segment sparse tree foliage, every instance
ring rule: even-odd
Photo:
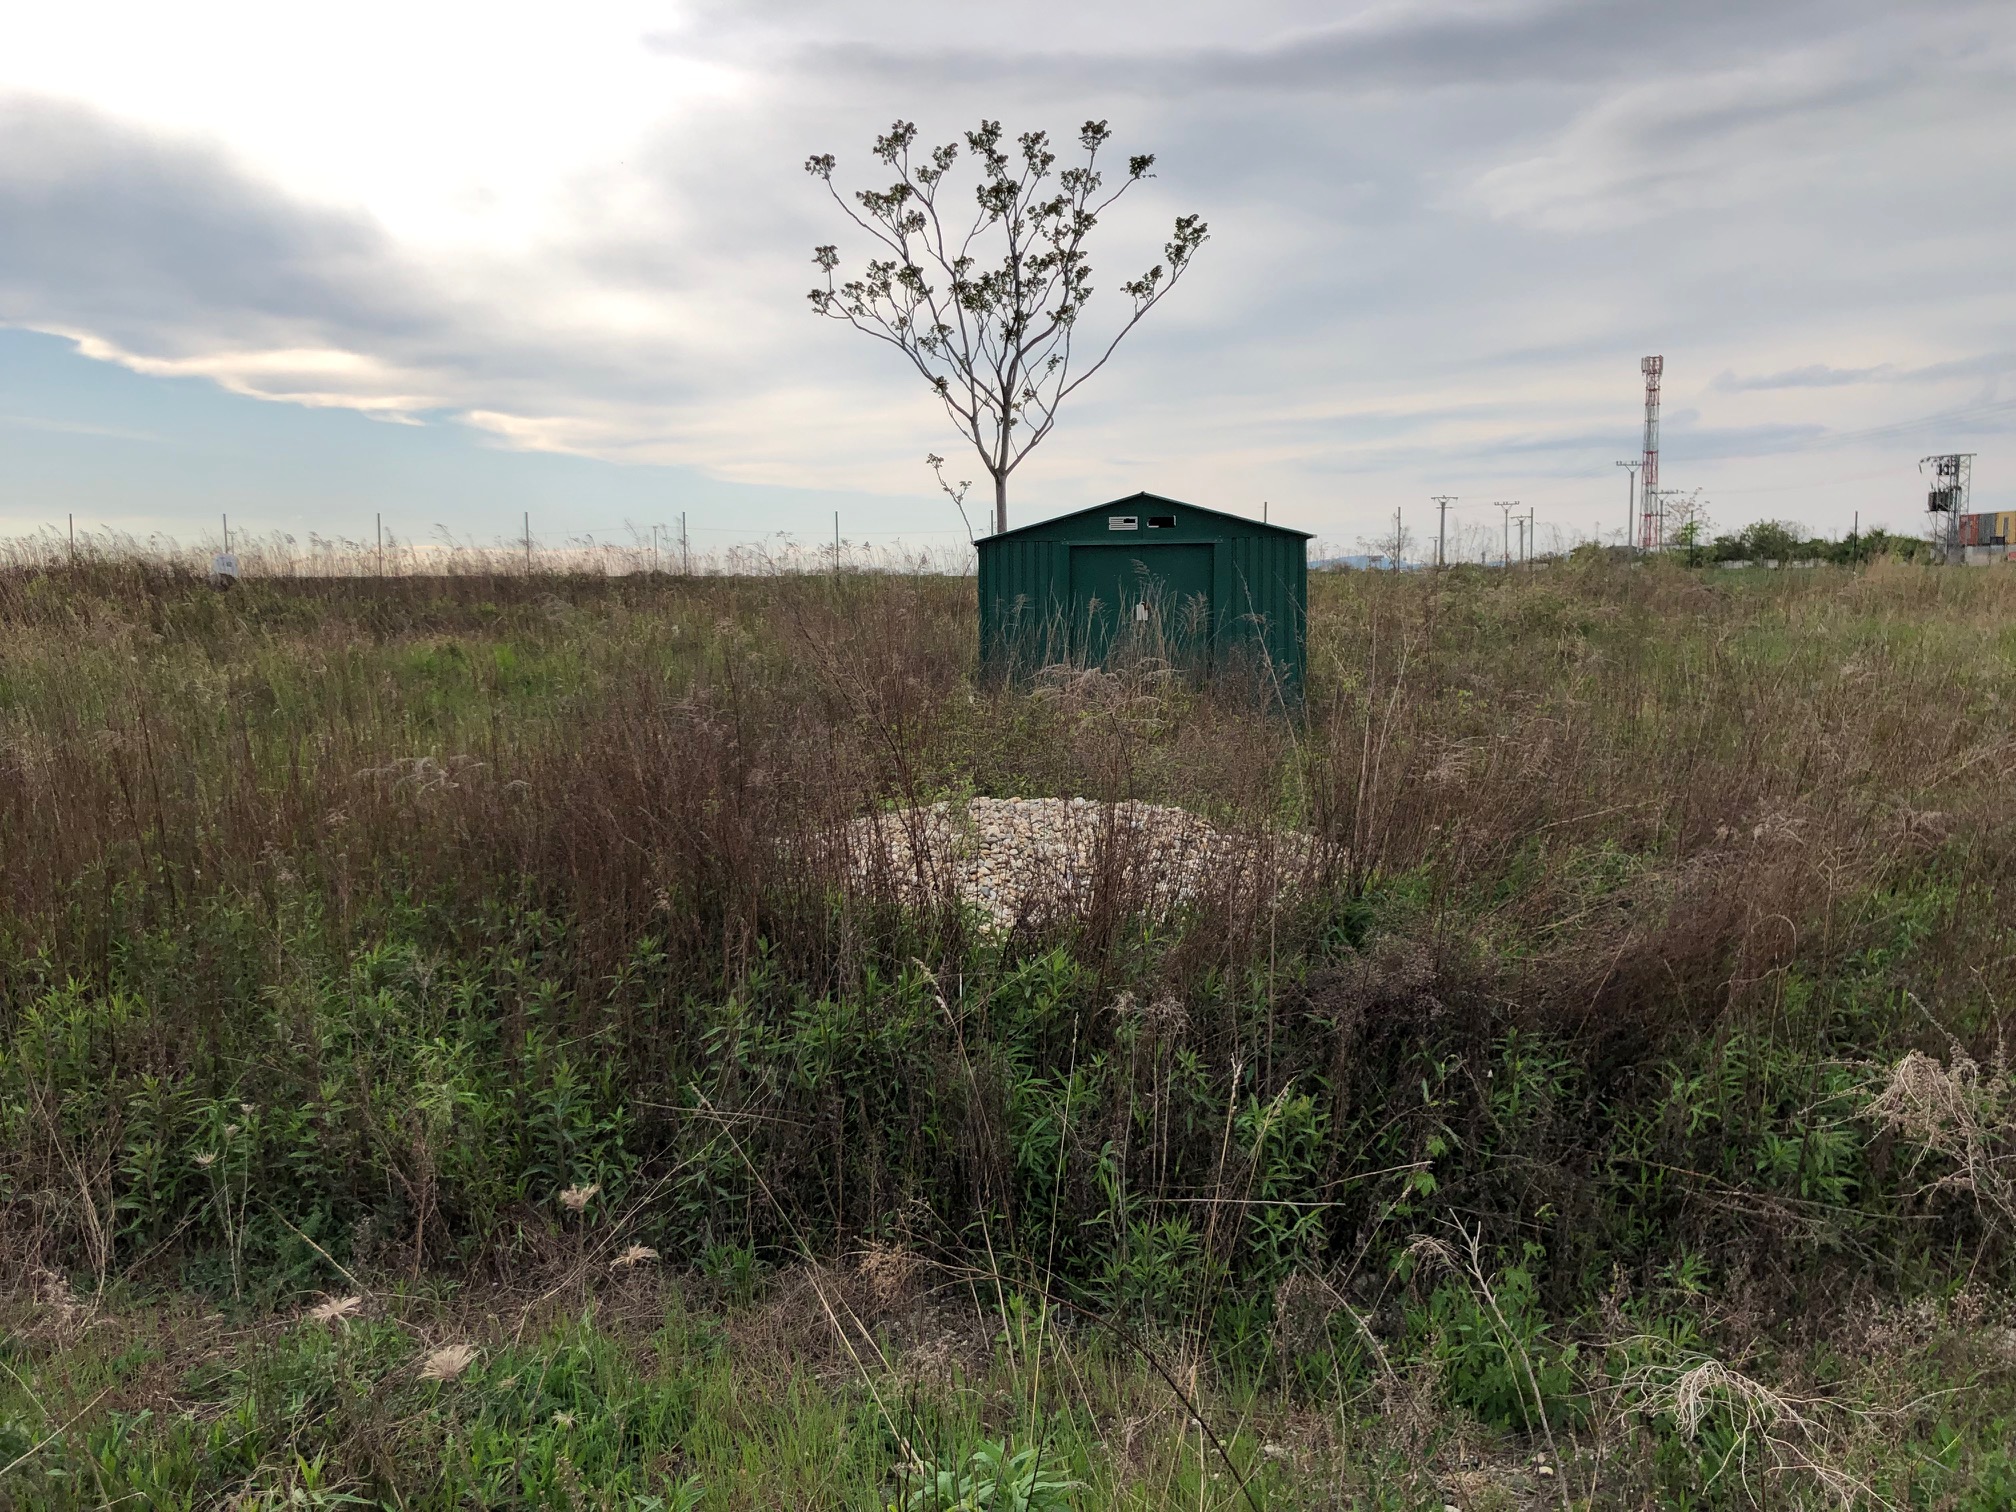
[[[1392,527],[1375,536],[1359,538],[1358,545],[1368,560],[1368,566],[1399,570],[1403,568],[1416,543],[1415,534],[1396,519]]]
[[[1087,121],[1078,135],[1083,161],[1060,170],[1047,132],[1026,132],[1008,149],[998,121],[963,134],[964,152],[978,172],[970,207],[952,186],[962,147],[950,142],[913,157],[918,128],[900,121],[875,141],[874,156],[896,174],[888,189],[863,189],[846,198],[832,183],[837,161],[831,153],[808,158],[806,171],[823,182],[844,214],[877,245],[859,277],[843,278],[838,246],[819,246],[814,258],[826,281],[809,292],[814,312],[845,323],[896,348],[927,381],[961,434],[971,441],[994,483],[996,532],[1007,529],[1007,477],[1052,430],[1062,402],[1106,363],[1120,342],[1182,277],[1209,231],[1198,215],[1178,216],[1160,262],[1119,286],[1131,305],[1117,329],[1098,339],[1081,335],[1081,319],[1094,293],[1087,243],[1104,213],[1129,189],[1151,175],[1152,155],[1129,156],[1124,178],[1109,188],[1098,158],[1113,134],[1105,121]]]
[[[1683,554],[1688,566],[1698,566],[1702,564],[1712,528],[1708,503],[1696,488],[1691,495],[1671,499],[1667,506],[1667,518],[1672,545]]]

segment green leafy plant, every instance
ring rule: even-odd
[[[1032,1445],[1014,1451],[998,1440],[981,1443],[965,1460],[948,1465],[927,1466],[903,1472],[916,1482],[889,1506],[891,1512],[1066,1512],[1080,1483],[1069,1478],[1059,1461]]]

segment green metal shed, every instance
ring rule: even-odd
[[[1206,676],[1252,675],[1290,699],[1300,698],[1306,664],[1307,546],[1310,534],[1143,492],[977,541],[982,667],[997,675],[1018,676],[1053,663],[1099,664],[1128,653],[1160,656]]]

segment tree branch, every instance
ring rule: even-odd
[[[856,191],[850,203],[833,184],[836,161],[830,154],[809,158],[805,166],[876,249],[860,276],[840,280],[838,248],[823,245],[814,254],[826,282],[809,293],[816,314],[837,319],[897,349],[934,390],[955,428],[972,443],[997,485],[997,528],[1005,527],[1005,479],[1054,428],[1062,402],[1111,359],[1120,343],[1179,280],[1209,232],[1198,216],[1180,217],[1160,263],[1122,286],[1133,307],[1084,372],[1072,371],[1079,324],[1094,292],[1087,243],[1105,211],[1151,172],[1153,156],[1130,156],[1125,178],[1108,190],[1099,159],[1112,134],[1104,121],[1087,121],[1078,136],[1083,160],[1060,170],[1047,132],[1028,132],[1006,149],[1000,122],[984,120],[958,141],[932,148],[923,162],[913,157],[916,126],[900,121],[874,142],[874,156],[894,173],[888,189]],[[940,201],[962,155],[976,166],[974,220],[953,238]],[[983,266],[977,249],[998,237],[999,261]]]

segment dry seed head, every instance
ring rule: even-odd
[[[364,1299],[360,1296],[355,1295],[341,1298],[330,1299],[308,1310],[307,1316],[312,1320],[326,1324],[346,1320],[361,1309]]]
[[[1457,1263],[1455,1255],[1445,1243],[1429,1235],[1418,1235],[1409,1243],[1404,1252],[1406,1256],[1414,1259],[1419,1267],[1425,1270],[1431,1264],[1454,1269]]]
[[[1180,1037],[1188,1027],[1188,1015],[1182,1003],[1172,996],[1165,995],[1157,999],[1140,1013],[1143,1025],[1151,1034],[1165,1038]]]
[[[200,1152],[193,1157],[195,1164],[200,1168],[208,1169],[215,1161],[216,1157],[215,1152]]]
[[[1675,1378],[1658,1405],[1670,1410],[1688,1436],[1692,1437],[1710,1411],[1721,1401],[1740,1408],[1747,1424],[1765,1427],[1782,1421],[1802,1431],[1811,1429],[1811,1423],[1781,1396],[1751,1378],[1710,1357]]]
[[[1914,1049],[1891,1069],[1885,1087],[1868,1105],[1868,1111],[1885,1126],[1922,1144],[1937,1145],[1948,1130],[1965,1127],[1970,1121],[1979,1068],[1971,1059],[1957,1054],[1950,1068]]]
[[[923,1270],[923,1263],[916,1255],[896,1244],[871,1242],[859,1253],[856,1269],[880,1305],[889,1305],[907,1295],[913,1283]]]
[[[51,1330],[59,1335],[66,1333],[86,1314],[87,1309],[78,1302],[67,1281],[58,1272],[45,1268],[37,1268],[31,1272],[34,1294],[42,1318],[46,1320]]]
[[[1287,1276],[1275,1290],[1275,1334],[1278,1345],[1291,1354],[1315,1350],[1326,1342],[1330,1319],[1337,1310],[1337,1298],[1329,1285],[1299,1268]]]
[[[591,1183],[584,1185],[574,1185],[562,1191],[558,1199],[561,1205],[569,1211],[577,1214],[582,1212],[592,1198],[601,1191],[600,1183]]]
[[[658,1251],[642,1244],[633,1243],[612,1261],[612,1269],[628,1268],[660,1258]]]
[[[478,1352],[476,1346],[465,1344],[449,1344],[433,1351],[422,1364],[418,1376],[421,1380],[443,1382],[454,1380],[473,1362]]]

